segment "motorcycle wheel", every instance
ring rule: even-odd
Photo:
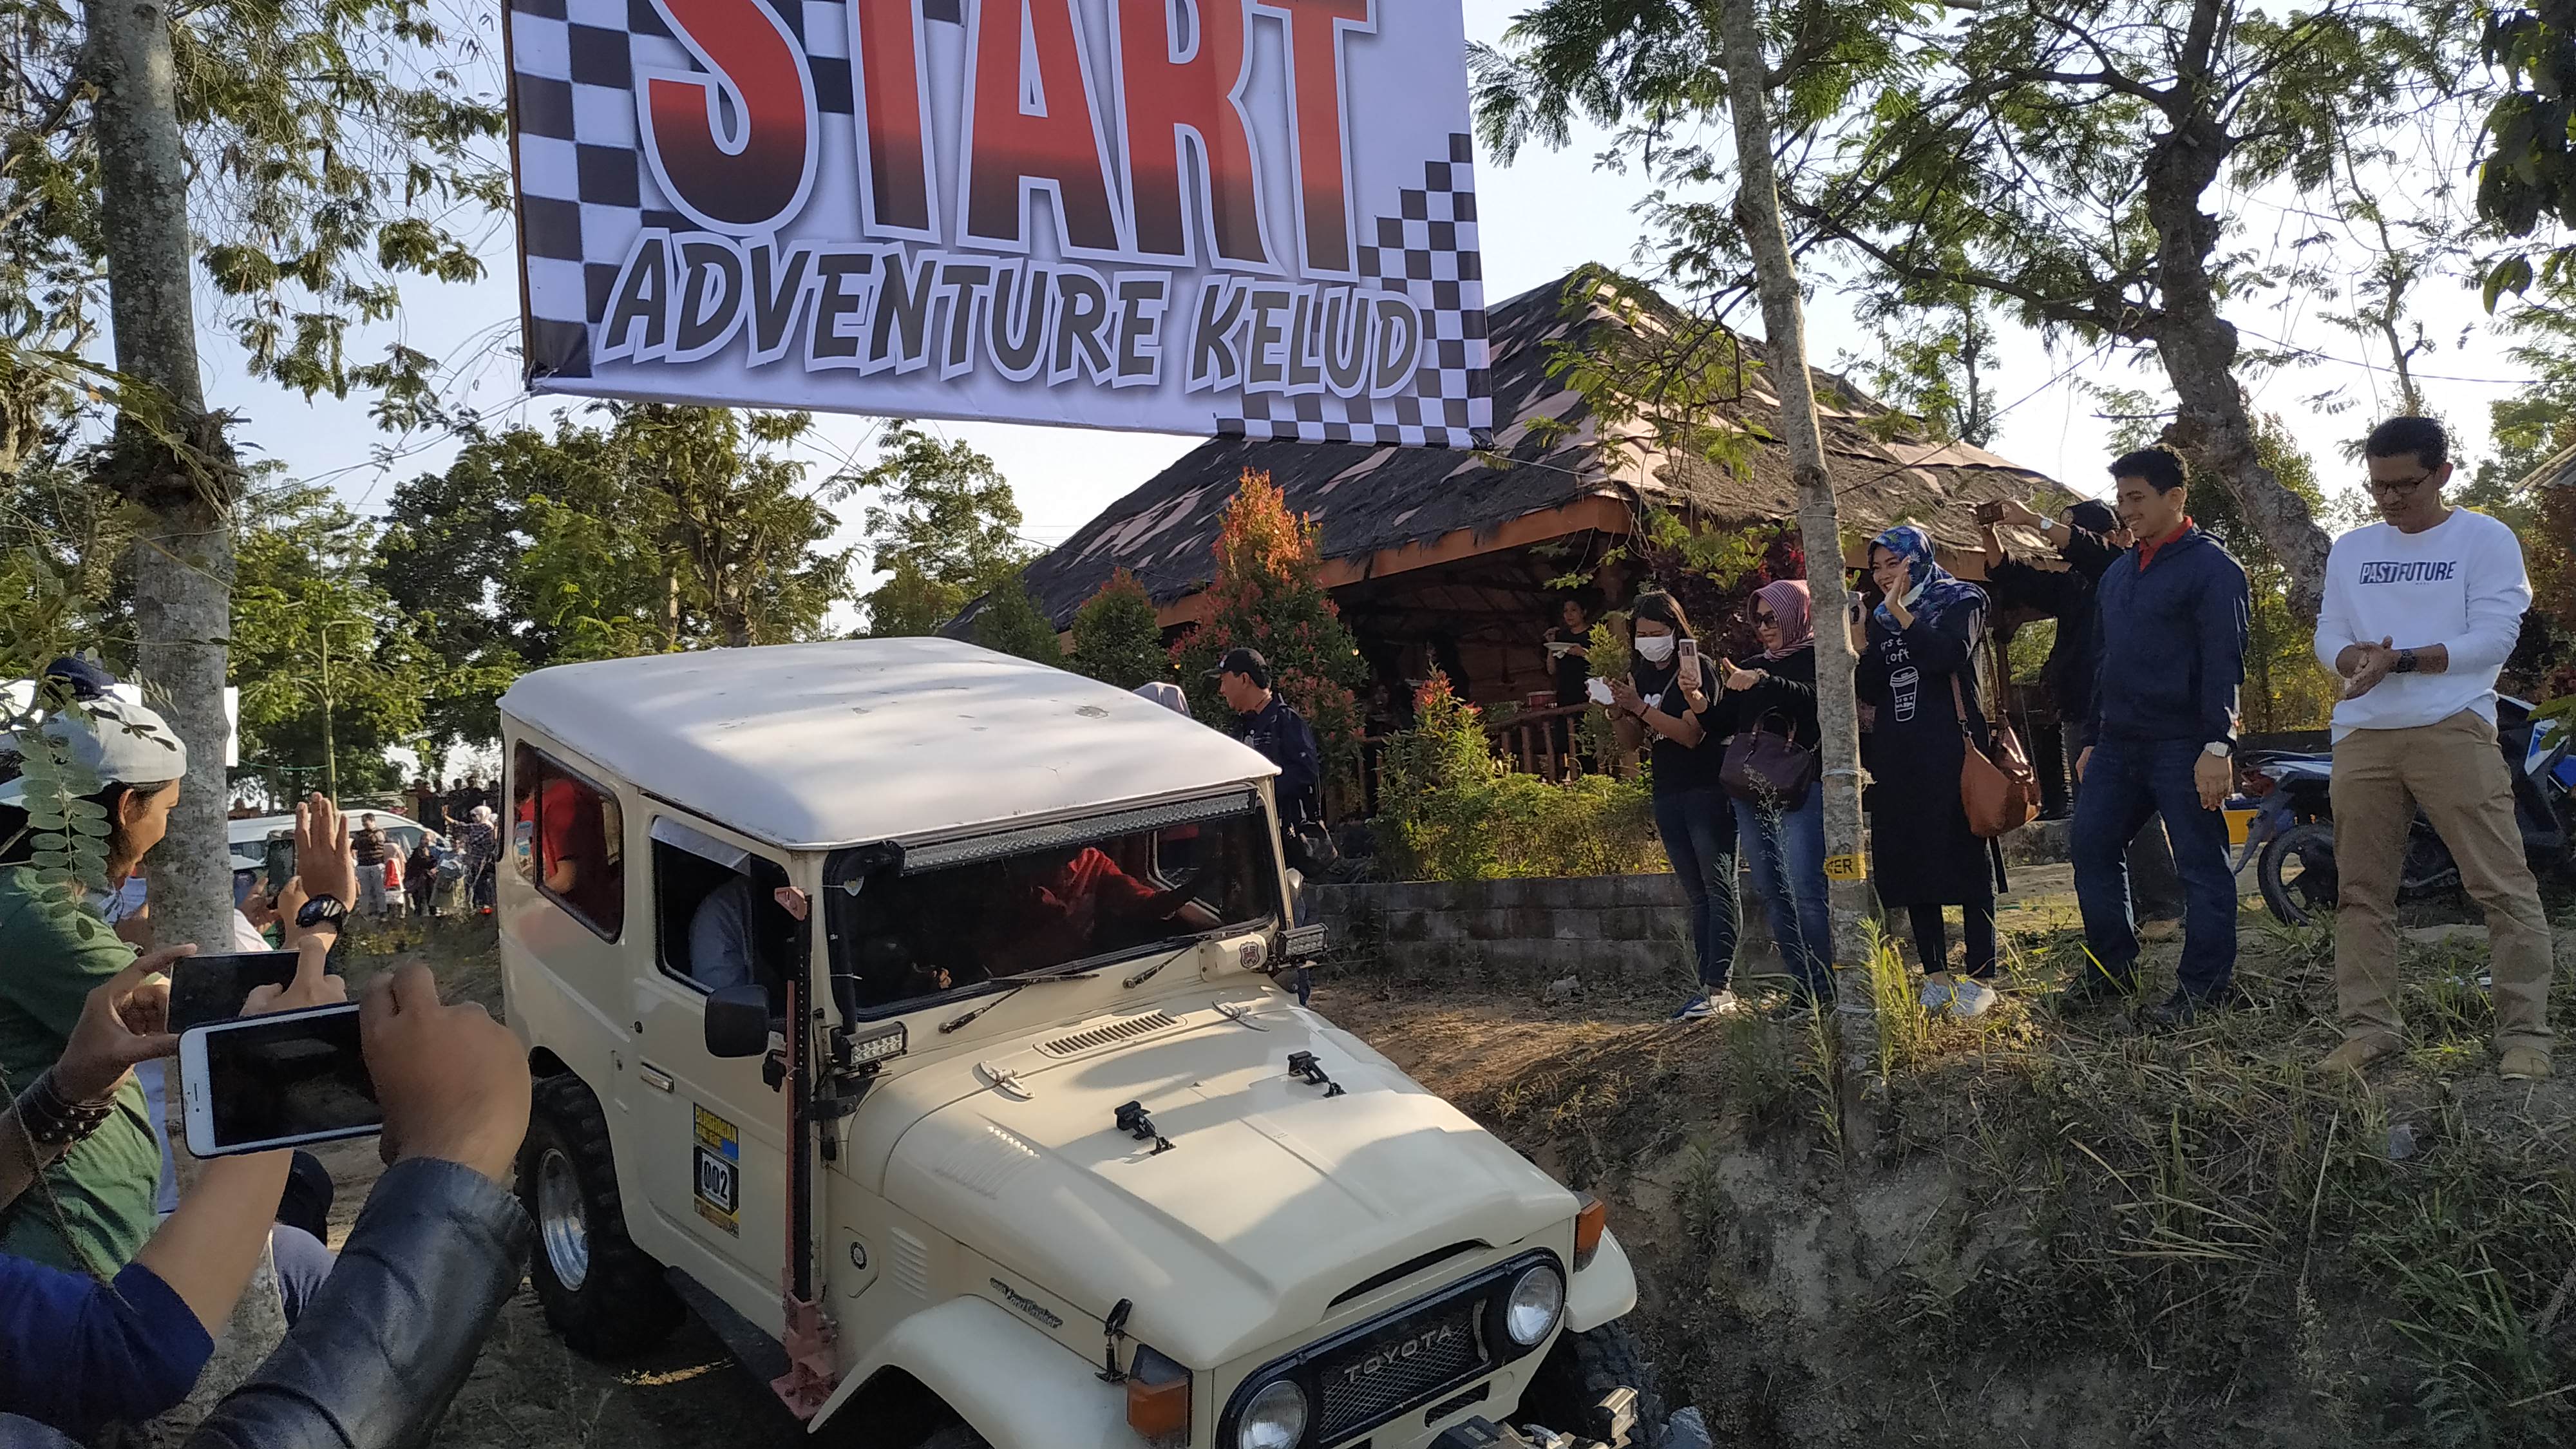
[[[2337,903],[2338,881],[2334,861],[2334,832],[2331,822],[2311,821],[2292,826],[2266,845],[2258,864],[2258,881],[2266,904],[2277,918],[2289,925],[2314,925],[2330,919]]]

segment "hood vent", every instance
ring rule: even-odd
[[[1330,1307],[1336,1308],[1420,1273],[1439,1263],[1484,1249],[1489,1245],[1478,1240],[1452,1244],[1425,1254],[1374,1275],[1345,1291],[1332,1300]]]
[[[1166,1012],[1158,1011],[1121,1019],[1102,1026],[1039,1043],[1038,1050],[1047,1055],[1060,1058],[1070,1057],[1128,1040],[1177,1027],[1180,1023]]]

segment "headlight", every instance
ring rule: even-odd
[[[1235,1449],[1295,1449],[1305,1435],[1309,1412],[1305,1394],[1293,1381],[1282,1379],[1267,1385],[1254,1396],[1244,1410],[1237,1429]]]
[[[1553,1266],[1542,1264],[1530,1268],[1514,1283],[1505,1307],[1505,1329],[1514,1342],[1524,1348],[1535,1347],[1553,1330],[1564,1305],[1565,1281]]]

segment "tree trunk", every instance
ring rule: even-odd
[[[2288,573],[2291,608],[2301,617],[2314,617],[2321,599],[2330,540],[2303,499],[2286,489],[2259,459],[2244,394],[2231,370],[2238,354],[2238,331],[2220,315],[2207,261],[2222,236],[2219,220],[2201,211],[2201,198],[2217,178],[2231,143],[2219,124],[2195,104],[2156,144],[2145,169],[2147,213],[2158,234],[2156,274],[2163,312],[2155,328],[2155,343],[2178,402],[2177,416],[2163,439],[2199,469],[2229,486],[2242,513]]]
[[[233,940],[231,883],[226,832],[228,718],[225,710],[237,478],[222,419],[206,415],[195,342],[185,156],[176,110],[169,12],[160,0],[88,0],[86,67],[97,89],[96,126],[116,367],[124,378],[110,477],[119,489],[151,513],[156,521],[137,544],[135,615],[139,671],[152,703],[178,732],[189,750],[189,768],[165,838],[151,856],[150,896],[156,940],[226,950]],[[248,1292],[190,1403],[198,1414],[283,1337],[284,1322],[273,1290]]]
[[[1825,456],[1809,366],[1798,278],[1781,217],[1763,53],[1755,0],[1727,0],[1721,7],[1721,30],[1741,181],[1734,213],[1752,254],[1768,343],[1772,385],[1780,400],[1780,430],[1791,460],[1814,619],[1825,835],[1831,902],[1833,956],[1845,1005],[1857,1009],[1869,1000],[1865,922],[1870,913],[1868,888],[1860,872],[1863,854],[1853,652],[1847,635],[1841,529]]]
[[[168,10],[157,0],[93,0],[87,7],[89,73],[97,85],[96,121],[116,366],[126,379],[111,475],[120,489],[152,512],[158,524],[138,544],[135,610],[140,673],[153,705],[164,713],[190,750],[190,768],[166,838],[152,856],[151,901],[160,939],[220,949],[229,942],[232,905],[225,830],[227,717],[224,705],[232,573],[235,475],[221,420],[205,414],[194,336],[185,162],[175,104]]]

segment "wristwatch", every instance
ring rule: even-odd
[[[2391,669],[2392,673],[2404,674],[2417,672],[2419,667],[2419,658],[2413,649],[2399,649]]]
[[[308,899],[297,913],[296,924],[299,928],[308,930],[327,925],[337,930],[348,915],[348,908],[344,902],[331,895],[317,895]]]
[[[2204,754],[2223,759],[2230,757],[2234,748],[2231,741],[2213,741],[2204,745]]]

